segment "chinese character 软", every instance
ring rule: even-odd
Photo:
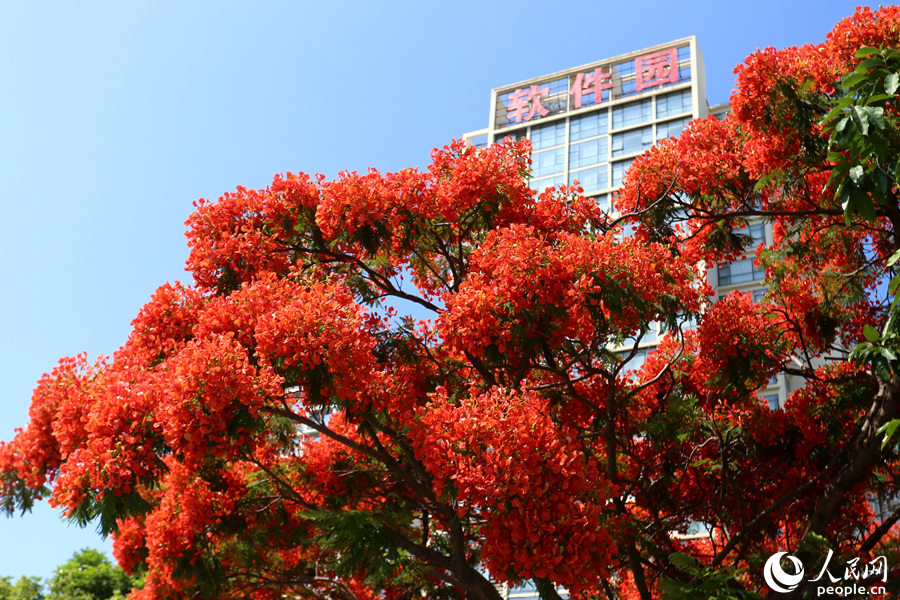
[[[550,113],[541,105],[541,98],[549,95],[550,89],[547,87],[539,89],[537,85],[533,85],[528,89],[518,89],[510,96],[509,100],[507,118],[516,122],[529,121],[537,115],[544,116]]]

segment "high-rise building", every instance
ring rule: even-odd
[[[470,145],[482,147],[509,137],[530,139],[533,149],[531,186],[538,191],[560,184],[580,183],[586,196],[592,197],[609,213],[617,212],[612,199],[633,160],[657,142],[678,135],[691,120],[712,115],[721,118],[730,111],[728,104],[709,106],[706,99],[704,61],[695,37],[690,37],[497,88],[491,91],[489,127],[463,136]],[[755,300],[762,301],[766,290],[762,286],[765,273],[754,266],[752,249],[742,260],[720,265],[707,265],[708,280],[719,297],[735,290],[751,292]],[[758,395],[774,409],[782,406],[791,382],[779,374]],[[651,332],[641,339],[636,352],[622,352],[631,358],[627,368],[637,368],[657,342],[658,332]],[[761,221],[750,222],[745,234],[771,245],[771,228]],[[538,597],[533,587],[527,585],[517,589],[501,589],[507,598],[524,600]]]

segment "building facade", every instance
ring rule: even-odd
[[[594,198],[604,210],[616,216],[613,198],[633,160],[659,141],[679,135],[690,121],[712,115],[721,118],[730,111],[727,104],[709,107],[706,98],[704,60],[695,37],[690,37],[494,89],[491,93],[488,127],[463,136],[470,145],[483,147],[508,137],[530,139],[533,150],[531,187],[539,192],[548,187],[579,182],[586,196]],[[743,259],[729,264],[708,265],[707,277],[718,298],[736,290],[752,293],[755,301],[763,301],[766,291],[763,285],[765,273],[754,266],[752,249]],[[758,395],[774,409],[781,408],[792,383],[783,375],[776,375]],[[641,339],[637,349],[622,347],[622,355],[631,357],[625,368],[637,368],[656,344],[660,332],[651,332]],[[744,233],[767,245],[772,243],[771,229],[764,221],[751,222]],[[527,585],[517,589],[501,588],[506,598],[524,600],[538,597],[534,587]]]

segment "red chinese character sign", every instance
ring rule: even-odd
[[[610,80],[611,74],[608,72],[604,73],[601,68],[597,68],[593,72],[579,73],[576,75],[571,89],[569,93],[573,98],[573,108],[578,109],[582,107],[583,96],[594,93],[594,104],[598,104],[602,102],[602,91],[613,88],[613,84]]]
[[[636,59],[636,92],[668,83],[676,83],[678,79],[678,68],[677,49],[671,49],[642,56]]]
[[[529,89],[518,89],[510,96],[509,100],[507,117],[508,121],[514,121],[518,123],[530,121],[537,115],[542,117],[550,114],[541,104],[541,98],[549,95],[550,91],[548,87],[540,88],[536,85],[532,85]]]

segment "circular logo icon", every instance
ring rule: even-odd
[[[780,593],[787,593],[795,589],[803,579],[804,575],[804,567],[800,560],[793,556],[788,555],[787,557],[793,564],[797,574],[792,575],[785,572],[782,568],[780,562],[781,557],[786,555],[786,552],[779,552],[770,557],[767,561],[764,567],[764,578],[768,586],[773,590]]]

